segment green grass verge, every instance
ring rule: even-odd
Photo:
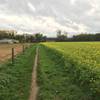
[[[24,52],[25,53],[18,56],[17,57],[15,60],[14,64],[12,64],[9,60],[7,63],[0,66],[0,100],[28,100],[29,94],[30,89],[31,81],[32,72],[33,64],[35,53],[36,46],[33,46],[29,48]]]
[[[84,92],[77,84],[73,83],[69,73],[68,74],[68,70],[65,68],[68,66],[72,66],[69,64],[71,63],[66,62],[64,57],[63,54],[53,49],[51,49],[41,45],[40,48],[40,52],[39,57],[40,57],[38,72],[38,81],[39,89],[38,100],[92,100],[88,95],[84,93]],[[65,64],[67,63],[67,65]]]

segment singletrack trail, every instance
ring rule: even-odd
[[[36,100],[37,98],[38,89],[37,82],[37,73],[38,59],[38,47],[36,50],[36,53],[33,67],[32,78],[31,88],[29,100]]]

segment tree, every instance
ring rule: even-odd
[[[67,39],[67,32],[63,32],[65,33],[63,35],[61,30],[58,30],[57,33],[57,41],[60,41],[58,42],[62,41],[66,41]]]
[[[59,38],[61,35],[62,31],[61,30],[57,30],[57,37]]]
[[[48,37],[44,36],[43,35],[43,34],[38,33],[36,34],[35,35],[35,42],[42,42],[46,41],[46,38]]]

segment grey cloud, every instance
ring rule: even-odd
[[[100,31],[99,26],[100,28],[100,11],[99,9],[100,5],[100,1],[98,0],[73,0],[75,1],[69,0],[0,0],[0,11],[1,15],[5,15],[5,16],[9,15],[10,16],[11,14],[11,19],[6,18],[8,17],[3,18],[5,25],[2,22],[2,26],[1,24],[0,27],[4,27],[11,28],[11,27],[18,30],[27,31],[31,32],[34,31],[39,31],[48,32],[48,34],[52,34],[50,33],[54,32],[54,27],[56,31],[56,29],[61,27],[61,29],[62,29],[78,32],[83,31],[92,32],[96,31],[98,32]],[[14,15],[15,16],[19,19],[17,20],[15,20],[15,24],[12,20]],[[44,27],[42,29],[41,26],[43,23]],[[29,2],[31,4],[30,7],[28,6]],[[43,19],[40,18],[49,18],[44,20]],[[0,16],[0,21],[0,23],[2,19]],[[53,25],[51,24],[52,22],[53,24]],[[13,26],[14,23],[15,26]],[[33,9],[32,7],[33,5]],[[33,20],[33,24],[32,22]],[[9,24],[11,25],[8,25]],[[25,25],[26,24],[28,25]]]

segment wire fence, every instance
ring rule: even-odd
[[[1,52],[0,53],[0,63],[4,63],[5,62],[9,59],[11,59],[12,63],[14,63],[16,56],[22,53],[24,53],[25,49],[30,47],[31,44],[24,44],[26,45],[22,45],[15,47],[6,48],[6,52],[8,49],[9,52],[5,54],[2,55],[3,51]]]

